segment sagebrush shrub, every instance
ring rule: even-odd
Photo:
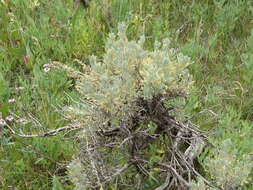
[[[233,147],[233,143],[229,138],[221,143],[220,147],[219,147],[213,151],[209,158],[206,160],[205,164],[208,168],[208,172],[210,172],[211,176],[214,180],[216,184],[226,190],[235,189],[248,182],[249,176],[251,171],[253,167],[252,158],[252,156],[248,155],[244,155],[240,158],[238,155],[238,150],[234,148],[231,152],[231,147]]]
[[[170,40],[164,39],[162,43],[156,42],[153,51],[144,50],[145,37],[143,35],[138,42],[134,41],[129,41],[126,35],[126,26],[122,22],[118,27],[118,34],[110,34],[105,47],[105,54],[100,62],[96,56],[91,56],[89,65],[83,65],[83,72],[79,72],[68,67],[55,62],[55,66],[65,68],[71,76],[77,79],[76,87],[80,93],[82,98],[79,104],[74,107],[68,107],[66,110],[66,116],[73,121],[73,124],[79,126],[84,130],[80,133],[81,145],[80,155],[70,164],[70,175],[77,189],[81,189],[98,185],[101,186],[112,179],[123,164],[128,162],[130,158],[126,153],[131,151],[130,142],[133,134],[138,141],[136,146],[140,154],[147,154],[146,146],[138,144],[142,141],[145,143],[154,141],[150,137],[157,138],[163,135],[170,123],[174,126],[178,126],[168,114],[163,102],[167,99],[188,94],[191,86],[193,82],[187,68],[191,63],[190,59],[182,54],[177,50],[170,47]],[[156,125],[147,125],[152,121]],[[161,157],[160,160],[166,160],[166,157]],[[160,138],[158,141],[168,140]]]

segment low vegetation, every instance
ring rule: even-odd
[[[234,189],[251,190],[253,185],[253,144],[252,140],[253,130],[253,85],[253,4],[251,0],[198,0],[194,1],[174,0],[169,1],[157,0],[91,0],[88,7],[76,6],[72,0],[26,0],[0,0],[0,7],[0,189],[44,189],[90,189],[94,188],[107,189],[181,189]],[[190,157],[185,156],[188,150]]]

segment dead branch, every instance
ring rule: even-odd
[[[90,130],[90,134],[87,138],[87,147],[83,149],[81,156],[84,163],[84,167],[90,178],[85,182],[87,185],[92,184],[91,188],[100,186],[103,181],[105,185],[112,182],[115,178],[129,167],[129,164],[133,166],[143,179],[148,177],[153,178],[150,174],[152,168],[150,164],[153,156],[146,153],[150,151],[150,146],[157,143],[161,144],[164,152],[161,160],[151,163],[157,168],[159,168],[159,176],[164,180],[163,184],[156,188],[156,190],[162,190],[171,187],[178,189],[189,189],[191,182],[197,177],[201,177],[206,184],[211,185],[211,183],[202,176],[198,171],[194,163],[205,145],[206,136],[202,132],[189,122],[185,123],[179,122],[169,114],[169,109],[163,103],[161,97],[155,97],[151,100],[140,99],[135,103],[140,109],[129,118],[120,122],[120,126],[114,126],[108,121],[96,130]],[[115,151],[126,159],[128,159],[128,164],[123,166],[112,158],[111,152]],[[146,126],[151,122],[154,128]]]
[[[169,186],[170,182],[171,175],[168,173],[165,181],[164,184],[163,184],[155,189],[156,190],[163,190],[167,188]]]
[[[11,126],[6,123],[6,125],[5,125],[13,135],[14,135],[25,138],[43,137],[54,136],[58,134],[59,132],[64,131],[72,130],[76,130],[80,129],[80,127],[70,126],[66,126],[49,131],[44,133],[38,134],[27,135],[25,134],[20,134],[16,132],[15,131]]]

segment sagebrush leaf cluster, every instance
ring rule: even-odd
[[[86,68],[86,73],[81,77],[77,86],[81,94],[96,104],[105,111],[117,117],[133,109],[133,104],[139,96],[146,99],[150,99],[158,94],[163,95],[169,92],[179,93],[187,93],[192,83],[191,75],[188,72],[187,66],[191,64],[191,62],[189,58],[179,53],[176,49],[170,48],[170,44],[168,39],[163,40],[162,44],[156,42],[153,51],[146,51],[143,46],[146,37],[142,36],[138,42],[133,41],[129,41],[126,35],[126,26],[123,24],[119,24],[117,36],[112,33],[110,34],[105,47],[105,54],[103,57],[103,61],[101,63],[94,55],[90,59],[90,67]]]

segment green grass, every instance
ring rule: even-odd
[[[2,119],[11,114],[15,115],[15,120],[22,118],[30,121],[26,124],[11,121],[10,125],[19,133],[39,133],[60,127],[68,123],[59,112],[60,108],[71,103],[70,97],[77,98],[78,94],[73,88],[74,82],[62,71],[52,70],[45,72],[42,66],[53,61],[58,61],[79,69],[78,62],[87,63],[88,56],[94,54],[102,57],[104,50],[104,43],[110,31],[115,31],[119,22],[124,21],[128,23],[128,38],[137,39],[142,34],[147,35],[146,48],[151,49],[154,41],[169,37],[173,46],[180,49],[183,53],[191,57],[194,62],[191,66],[190,70],[195,82],[195,87],[186,104],[182,109],[185,117],[197,114],[192,120],[196,124],[202,129],[210,132],[210,141],[217,146],[226,139],[232,139],[234,149],[238,149],[238,157],[243,154],[252,155],[253,113],[253,16],[253,4],[251,0],[197,0],[193,1],[179,0],[164,1],[160,0],[107,0],[93,0],[88,10],[74,9],[72,0],[36,0],[15,0],[11,1],[3,0],[0,4],[0,110]],[[11,186],[15,189],[52,189],[54,184],[58,183],[54,176],[58,176],[64,189],[72,189],[73,187],[66,177],[65,168],[77,149],[77,145],[72,134],[58,135],[54,137],[26,139],[10,135],[9,131],[1,127],[0,132],[0,189],[7,189]],[[197,115],[198,112],[205,109],[210,109],[214,114],[208,112]],[[251,185],[247,184],[241,189],[250,189]],[[14,103],[7,102],[12,98],[16,99]]]

